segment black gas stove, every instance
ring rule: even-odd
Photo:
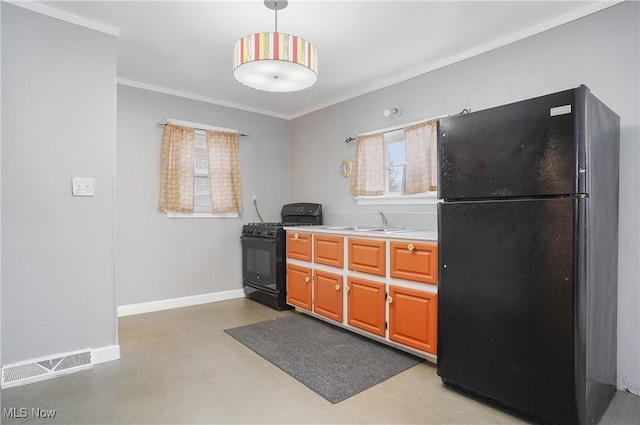
[[[283,227],[322,225],[322,208],[321,204],[301,203],[283,205],[281,213],[283,222],[273,222],[251,223],[244,225],[242,229],[243,275],[243,285],[246,296],[280,310],[293,308],[286,303],[286,235]]]

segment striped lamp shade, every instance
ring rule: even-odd
[[[313,85],[317,80],[317,56],[315,48],[311,43],[297,36],[281,33],[263,32],[248,35],[240,39],[234,46],[234,75],[237,80],[248,87],[260,90],[274,92],[290,92],[305,89]]]

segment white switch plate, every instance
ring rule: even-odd
[[[75,177],[77,178],[72,178],[72,190],[73,196],[95,196],[95,185],[94,178],[81,178]]]

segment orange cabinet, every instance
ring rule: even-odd
[[[367,239],[355,239],[349,238],[348,245],[348,269],[363,272],[385,277],[386,273],[385,258],[386,253],[385,248],[385,241],[381,240]]]
[[[310,268],[300,266],[292,264],[287,264],[287,302],[288,304],[310,310],[312,309],[312,273]]]
[[[314,244],[314,263],[331,266],[339,268],[343,268],[343,260],[344,256],[343,251],[343,237],[326,235],[315,234],[313,238]]]
[[[438,254],[436,244],[408,242],[391,241],[390,244],[390,276],[394,278],[409,280],[419,282],[437,284]]]
[[[343,277],[340,275],[319,270],[314,270],[314,294],[313,311],[318,314],[341,323],[343,319]]]
[[[436,355],[437,329],[437,295],[407,288],[390,285],[388,301],[389,305],[389,340],[396,342]]]
[[[402,240],[364,235],[354,238],[337,234],[317,233],[311,228],[305,232],[287,231],[287,298],[287,302],[302,312],[344,326],[368,336],[411,352],[418,350],[425,359],[437,354],[437,324],[438,296],[435,292],[438,279],[438,243],[422,240]]]
[[[302,233],[295,231],[287,231],[287,257],[290,258],[306,261],[312,261],[311,251],[312,253],[311,234],[307,233]]]
[[[350,325],[383,337],[385,336],[385,286],[384,284],[353,277],[347,277],[347,323]]]

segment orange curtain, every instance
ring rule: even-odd
[[[386,169],[384,136],[382,132],[377,134],[362,136],[357,136],[356,141],[354,168],[351,178],[350,185],[350,194],[353,196],[376,196],[385,194],[385,175]]]
[[[242,212],[242,198],[240,176],[239,153],[239,134],[234,132],[225,132],[208,130],[206,134],[208,153],[209,179],[212,204],[212,211],[215,213],[234,212]]]
[[[435,191],[437,188],[437,145],[436,128],[437,120],[432,120],[410,126],[403,129],[405,136],[406,164],[405,193],[410,194],[423,193],[429,191]]]
[[[171,124],[167,124],[164,131],[162,147],[162,169],[161,188],[160,209],[165,212],[193,212],[194,206],[194,129]]]

